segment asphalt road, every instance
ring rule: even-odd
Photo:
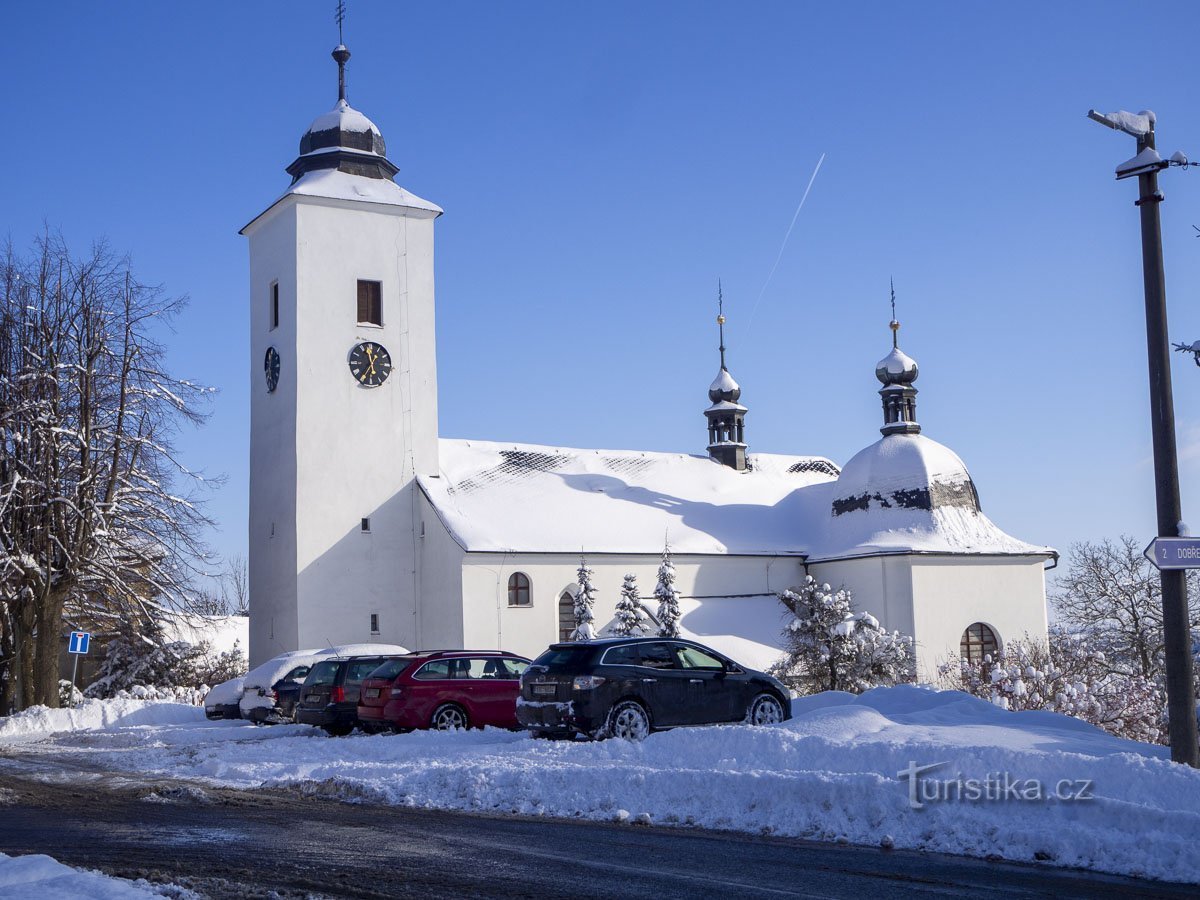
[[[938,855],[679,829],[462,814],[351,803],[278,790],[228,791],[173,782],[153,783],[95,774],[91,783],[16,774],[11,758],[0,772],[0,851],[10,854],[45,853],[72,865],[99,869],[112,875],[181,884],[211,898],[380,897],[611,898],[746,898],[785,897],[873,898],[927,895],[1017,897],[1195,897],[1197,888],[1104,877],[1041,866],[1026,866]]]

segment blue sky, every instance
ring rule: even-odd
[[[1136,185],[1111,178],[1134,142],[1085,119],[1089,107],[1156,110],[1160,150],[1200,153],[1193,52],[1200,11],[1194,4],[733,3],[349,3],[349,101],[380,125],[403,186],[447,209],[436,227],[440,430],[443,435],[579,446],[704,452],[706,388],[717,367],[714,312],[717,278],[725,285],[730,370],[742,384],[751,450],[825,455],[840,463],[877,438],[881,416],[873,365],[888,349],[888,278],[895,276],[903,348],[921,364],[919,416],[927,435],[958,451],[974,475],[986,513],[1016,537],[1057,546],[1126,533],[1149,540],[1154,518]],[[210,425],[181,439],[189,464],[229,478],[209,506],[222,528],[212,542],[223,554],[245,551],[249,391],[263,386],[248,358],[247,248],[236,232],[284,190],[302,131],[337,99],[332,3],[46,3],[6,9],[8,41],[0,68],[10,98],[0,168],[5,173],[0,226],[23,245],[47,222],[81,245],[100,236],[133,255],[138,274],[192,300],[170,343],[175,371],[220,388]],[[1163,221],[1172,339],[1199,339],[1200,171],[1166,173]],[[1173,355],[1185,513],[1200,522],[1200,367]],[[761,291],[805,186],[820,155],[826,158],[770,286]]]

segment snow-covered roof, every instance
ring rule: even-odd
[[[655,452],[577,449],[444,439],[440,440],[440,477],[422,476],[419,482],[454,539],[468,551],[498,552],[627,553],[658,552],[666,536],[677,554],[802,555],[815,517],[828,517],[827,494],[819,495],[826,505],[814,506],[804,488],[830,481],[839,472],[833,463],[821,457],[751,454],[749,472],[738,472],[705,456]]]
[[[721,392],[726,392],[736,390],[740,387],[726,368],[721,368],[710,387],[710,391]]]
[[[381,134],[378,128],[361,112],[349,106],[344,99],[338,101],[337,105],[330,111],[316,118],[309,127],[308,132],[318,132],[331,129],[337,129],[347,132],[371,132],[377,135]]]
[[[365,177],[344,172],[333,167],[306,172],[261,214],[240,230],[243,234],[263,215],[290,195],[319,197],[340,200],[348,200],[430,211],[438,215],[443,212],[442,208],[411,193],[389,179]]]
[[[1054,555],[1052,548],[1029,544],[1005,534],[982,513],[976,489],[962,460],[952,450],[920,434],[890,434],[863,450],[847,463],[835,484],[829,486],[829,518],[822,528],[806,536],[810,561],[892,553],[920,552],[999,555]]]
[[[886,373],[893,376],[917,372],[917,364],[912,358],[897,348],[893,348],[888,355],[878,362],[875,371]]]

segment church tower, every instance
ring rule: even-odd
[[[719,287],[719,313],[717,319],[720,338],[720,370],[710,386],[708,394],[711,404],[704,412],[708,425],[708,452],[713,459],[738,471],[746,471],[747,464],[744,420],[747,408],[739,403],[741,392],[740,387],[726,368],[723,328],[726,320],[723,314],[723,296]]]
[[[250,240],[251,420],[249,541],[252,665],[288,650],[371,640],[413,646],[416,631],[419,540],[414,475],[438,473],[433,247],[434,220],[443,210],[399,187],[379,128],[347,102],[345,71],[351,53],[340,43],[332,55],[338,66],[338,101],[333,109],[317,118],[301,138],[299,156],[287,169],[293,181],[283,195],[241,231]]]

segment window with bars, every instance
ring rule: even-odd
[[[279,326],[279,285],[277,281],[271,283],[270,293],[269,328],[272,330]]]
[[[359,324],[382,325],[381,283],[376,281],[357,280],[357,320]]]
[[[508,580],[508,607],[527,607],[531,605],[531,599],[530,580],[526,574],[519,572],[514,572]]]
[[[978,663],[984,661],[985,657],[990,656],[995,659],[999,646],[996,634],[990,627],[982,623],[974,623],[968,627],[962,636],[960,643],[960,655],[969,662]]]

